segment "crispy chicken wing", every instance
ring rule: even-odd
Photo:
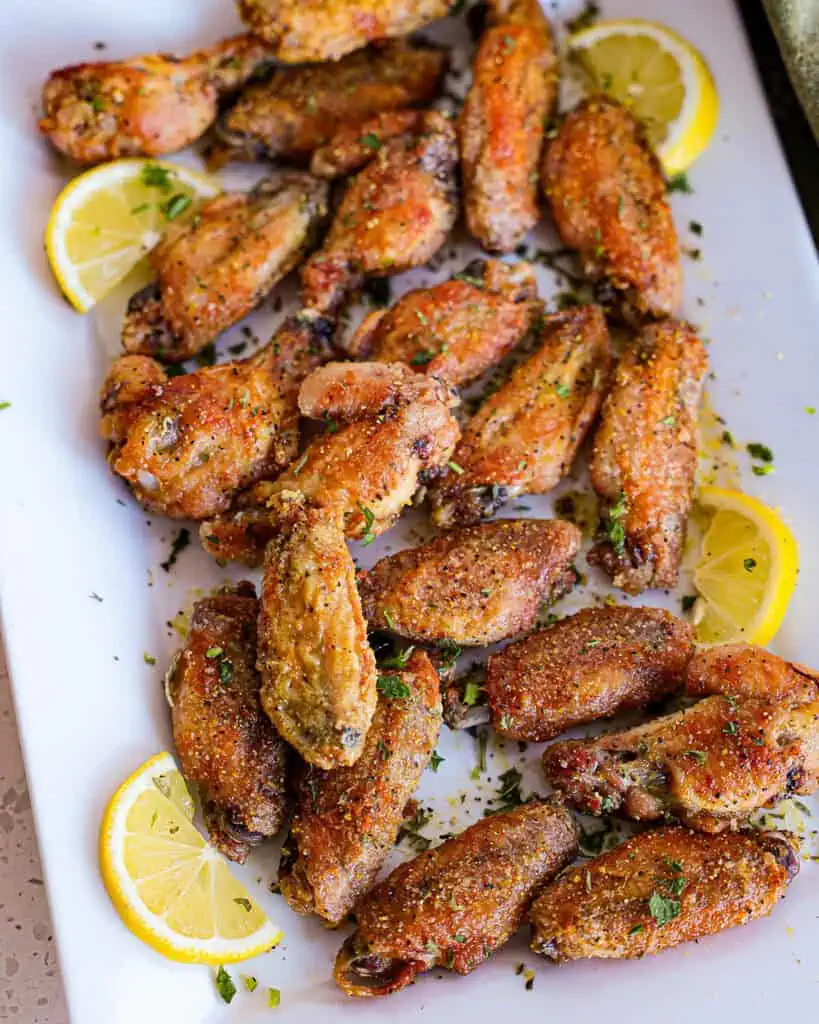
[[[394,692],[407,692],[402,696],[380,696],[361,756],[353,766],[327,771],[308,766],[299,781],[297,807],[279,873],[280,890],[291,907],[299,913],[316,913],[333,925],[341,923],[360,897],[371,888],[382,862],[394,846],[408,801],[419,782],[437,741],[442,720],[438,677],[427,654],[416,650],[404,667],[390,671],[388,678]]]
[[[531,907],[532,949],[557,962],[589,958],[631,959],[654,953],[734,927],[771,913],[799,869],[799,841],[795,834],[751,831],[711,837],[674,827],[644,832],[582,866],[570,870],[546,888]]]
[[[389,630],[407,638],[430,643],[448,640],[460,645],[485,646],[530,629],[543,602],[554,601],[572,588],[576,577],[571,565],[580,545],[580,531],[572,524],[558,520],[500,520],[452,531],[420,547],[403,550],[380,560],[371,570],[359,572],[358,583],[365,615],[371,629]]]
[[[122,330],[122,342],[127,352],[152,355],[167,361],[183,361],[198,352],[247,314],[297,264],[312,244],[316,228],[327,213],[327,185],[308,174],[288,173],[275,178],[265,179],[247,193],[226,193],[206,203],[191,222],[171,225],[165,237],[149,255],[158,280],[131,297]]]
[[[44,115],[39,123],[40,130],[58,150],[80,163],[94,163],[121,157],[157,156],[182,149],[200,137],[216,118],[219,98],[242,85],[260,65],[271,59],[272,52],[262,41],[250,35],[240,35],[180,59],[170,55],[145,55],[118,62],[99,62],[65,67],[50,74],[42,93]]]
[[[759,647],[748,644],[729,644],[700,648],[688,665],[684,689],[690,696],[697,697],[719,694],[724,696],[749,697],[777,701],[797,693],[803,693],[809,698],[814,689],[819,697],[819,673],[804,665],[787,661]]]
[[[440,248],[454,224],[458,211],[456,177],[457,152],[454,128],[444,116],[436,112],[425,112],[419,131],[392,140],[375,152],[372,160],[349,184],[321,249],[312,255],[301,269],[303,305],[325,312],[337,309],[347,293],[369,277],[386,277],[426,263]]]
[[[607,327],[599,307],[588,306],[544,318],[540,327],[540,345],[533,355],[513,370],[507,382],[486,399],[466,427],[449,469],[432,490],[432,522],[442,528],[490,517],[506,500],[525,493],[540,494],[552,490],[569,470],[576,453],[600,407],[610,376],[612,357]]]
[[[259,699],[260,679],[255,666],[258,605],[253,584],[243,583],[196,602],[186,643],[175,657],[167,677],[166,690],[172,709],[173,734],[183,776],[200,788],[206,825],[212,842],[230,859],[243,863],[251,846],[279,832],[287,813],[287,792],[285,782],[286,746],[264,714]]]
[[[547,119],[555,112],[557,97],[557,64],[551,30],[539,0],[490,0],[488,23],[475,56],[472,83],[460,116],[459,131],[467,226],[472,234],[489,252],[511,252],[539,220],[538,171]]]
[[[310,164],[310,172],[322,178],[332,179],[353,174],[372,160],[374,154],[390,141],[419,131],[423,126],[427,111],[414,109],[401,109],[381,113],[361,122],[343,125],[332,136],[327,143],[314,151]]]
[[[613,584],[634,595],[649,587],[664,588],[675,586],[684,544],[687,520],[693,499],[697,461],[697,420],[702,384],[708,364],[704,346],[691,327],[681,322],[668,320],[645,328],[619,362],[613,386],[605,401],[590,460],[591,481],[603,504],[601,525],[605,539],[590,553],[589,562],[600,564],[612,577]]]
[[[542,168],[542,182],[558,232],[565,244],[579,253],[586,275],[600,283],[598,300],[614,308],[631,321],[674,315],[682,299],[682,276],[679,248],[660,165],[644,138],[643,130],[628,110],[606,97],[594,97],[584,102],[565,118],[545,152]]]
[[[334,971],[335,981],[350,996],[382,996],[397,992],[412,982],[416,975],[439,965],[465,975],[480,965],[517,930],[535,893],[573,858],[577,849],[577,829],[571,816],[563,809],[541,802],[531,802],[509,811],[488,816],[455,837],[401,865],[361,900],[356,910],[357,928],[338,953]]]

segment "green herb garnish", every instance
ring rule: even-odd
[[[223,966],[219,966],[218,970],[215,977],[215,987],[221,999],[229,1005],[236,994],[237,990],[235,985],[231,977]]]
[[[397,675],[379,675],[377,678],[377,690],[384,696],[390,699],[403,699],[407,698],[411,695],[411,691],[408,685],[402,681],[401,677]]]
[[[650,914],[658,926],[662,927],[667,924],[672,920],[679,916],[681,908],[681,903],[678,899],[673,899],[655,891],[651,895],[648,902]]]
[[[172,221],[175,219],[191,206],[192,202],[191,196],[181,193],[177,193],[161,206],[167,220]]]

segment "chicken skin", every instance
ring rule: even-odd
[[[432,521],[437,527],[446,528],[490,517],[504,502],[520,494],[543,494],[555,487],[571,467],[575,455],[598,412],[610,378],[612,356],[607,326],[599,307],[587,306],[543,318],[540,328],[539,346],[533,355],[513,370],[507,382],[487,398],[465,428],[449,469],[432,490]]]
[[[297,807],[279,871],[280,890],[291,907],[299,913],[316,913],[331,925],[338,925],[352,910],[357,900],[370,889],[385,858],[394,845],[404,816],[404,808],[419,782],[437,741],[442,720],[438,677],[427,654],[416,650],[403,666],[383,677],[397,696],[380,695],[362,754],[353,766],[327,771],[308,766],[299,781]]]
[[[741,643],[704,647],[698,650],[688,666],[685,682],[685,692],[694,698],[718,694],[725,696],[748,697],[777,701],[796,693],[804,693],[810,697],[813,687],[819,697],[819,673],[805,665],[789,662],[759,647]]]
[[[406,36],[430,22],[445,16],[455,0],[238,0],[239,15],[252,33],[269,43],[277,60],[287,64],[334,61],[377,40]]]
[[[307,174],[289,173],[262,181],[247,193],[225,193],[203,205],[196,218],[186,223],[172,224],[162,241],[152,251],[149,258],[158,280],[131,297],[122,330],[122,342],[126,352],[150,355],[173,363],[193,356],[252,310],[288,272],[296,266],[313,242],[315,233],[327,211],[327,185]]]
[[[537,890],[572,860],[577,850],[577,828],[567,811],[543,802],[530,802],[507,812],[492,814],[453,838],[401,865],[362,899],[356,910],[357,928],[336,957],[334,979],[346,994],[360,997],[389,995],[406,987],[420,973],[438,966],[468,975],[516,932]]]
[[[558,520],[500,520],[453,531],[419,547],[402,550],[379,561],[370,571],[360,571],[357,579],[365,616],[371,629],[389,630],[401,636],[426,643],[449,641],[459,645],[484,646],[531,629],[543,602],[552,602],[570,590],[577,578],[571,564],[580,546],[580,531],[572,524]]]
[[[321,248],[308,259],[301,271],[303,304],[324,313],[336,311],[347,294],[368,278],[389,276],[427,263],[444,243],[458,216],[458,202],[456,181],[457,149],[454,128],[442,114],[426,111],[418,131],[393,139],[374,152],[372,160],[350,182]]]
[[[538,301],[533,268],[527,263],[512,265],[495,260],[477,260],[467,265],[461,273],[444,283],[408,292],[388,310],[376,310],[368,315],[346,347],[354,357],[386,362],[401,361],[420,372],[443,379],[458,388],[469,384],[508,354],[534,327],[541,314],[542,304]]]
[[[414,109],[387,110],[364,121],[343,125],[332,135],[328,142],[315,150],[310,161],[310,170],[314,175],[331,180],[355,173],[372,160],[374,154],[387,143],[411,133],[416,133],[423,128],[427,111]]]
[[[648,588],[670,588],[676,584],[694,492],[697,463],[697,419],[703,380],[709,364],[703,344],[688,324],[669,320],[645,327],[618,363],[613,386],[605,401],[590,460],[590,479],[603,505],[601,521],[603,540],[590,552],[589,562],[600,565],[611,575],[614,585],[634,595]]]
[[[40,130],[58,150],[79,163],[90,164],[122,157],[154,157],[180,150],[199,138],[217,118],[219,98],[239,88],[262,64],[271,59],[271,51],[262,41],[250,35],[240,35],[182,58],[166,55],[145,55],[118,62],[98,62],[65,67],[50,74],[42,93],[44,115],[39,123]]]
[[[259,700],[260,678],[255,668],[258,604],[252,584],[243,583],[196,602],[186,643],[176,655],[167,676],[166,691],[172,710],[173,735],[183,776],[201,790],[205,823],[212,843],[232,860],[243,863],[251,846],[277,833],[283,824],[287,813],[287,791],[285,782],[286,746],[264,714]]]
[[[734,927],[770,914],[799,870],[799,838],[791,833],[749,831],[710,837],[681,828],[671,827],[642,833],[578,868],[571,869],[545,889],[532,906],[529,916],[532,926],[531,949],[558,963],[587,958],[630,959],[652,954]]]
[[[228,510],[237,492],[282,470],[297,454],[299,437],[298,389],[303,379],[330,355],[331,324],[316,314],[308,312],[287,319],[266,348],[244,361],[203,368],[188,374],[168,378],[159,363],[146,356],[123,356],[111,366],[102,389],[100,433],[111,443],[108,459],[112,469],[128,483],[136,499],[146,508],[172,518],[201,520]]]
[[[681,687],[686,667],[694,653],[693,631],[688,624],[661,609],[621,606],[585,609],[527,637],[490,656],[486,666],[484,715],[480,715],[478,704],[464,704],[464,684],[455,682],[447,693],[447,725],[468,727],[491,719],[494,730],[509,739],[540,742],[553,738],[573,727],[651,703]]]
[[[538,198],[538,172],[547,121],[555,112],[557,100],[557,62],[551,30],[539,0],[490,0],[487,26],[475,55],[472,84],[460,115],[459,134],[467,226],[474,237],[490,252],[511,252],[540,218]]]
[[[585,101],[565,118],[545,152],[542,168],[542,183],[558,233],[565,244],[578,251],[586,276],[599,283],[597,299],[632,323],[674,315],[682,300],[682,274],[678,242],[666,193],[666,186],[661,167],[646,141],[641,127],[628,110],[611,99],[598,96]]]

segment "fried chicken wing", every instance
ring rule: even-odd
[[[555,111],[557,99],[557,62],[551,31],[539,0],[489,0],[488,24],[475,55],[472,84],[460,115],[459,134],[466,217],[469,230],[485,249],[494,252],[511,252],[540,218],[538,198],[538,171],[547,120]]]
[[[566,245],[578,251],[586,275],[599,283],[599,300],[619,311],[629,322],[674,315],[682,300],[682,276],[679,248],[661,167],[646,141],[642,128],[627,109],[607,97],[589,98],[566,117],[545,152],[542,167],[542,183],[557,230]]]
[[[255,667],[258,603],[252,584],[243,583],[196,602],[185,644],[175,657],[167,676],[166,691],[172,710],[173,735],[183,776],[200,789],[206,826],[212,842],[230,859],[243,864],[250,847],[277,833],[285,821],[288,800],[285,779],[287,748],[263,712],[259,699],[260,679]]]
[[[613,584],[634,595],[648,588],[667,588],[676,585],[688,518],[693,499],[697,461],[697,418],[702,386],[708,363],[705,347],[688,324],[669,320],[645,327],[618,363],[614,384],[605,401],[590,460],[590,479],[603,505],[601,524],[605,539],[590,552],[589,561],[600,565],[612,576]]]
[[[366,619],[371,629],[390,630],[401,636],[428,643],[448,640],[460,645],[485,646],[530,629],[543,602],[552,602],[572,588],[576,577],[571,565],[580,545],[580,531],[572,524],[558,520],[501,520],[452,531],[420,547],[403,550],[380,560],[371,570],[358,572],[358,584]]]
[[[372,160],[349,184],[322,247],[310,257],[301,270],[303,304],[322,312],[335,311],[348,292],[370,277],[390,276],[426,263],[440,248],[454,224],[458,211],[456,178],[457,150],[454,128],[443,115],[433,111],[424,113],[423,123],[417,132],[393,139],[375,152]]]
[[[325,144],[314,151],[310,164],[310,171],[317,176],[331,180],[354,173],[371,161],[374,154],[390,141],[417,131],[423,127],[426,112],[422,110],[404,109],[384,112],[364,121],[341,126]]]
[[[316,913],[332,925],[340,924],[361,896],[371,888],[382,862],[394,845],[404,816],[404,807],[418,784],[435,746],[441,726],[441,709],[438,677],[426,652],[414,651],[406,665],[388,674],[394,690],[406,689],[406,696],[380,696],[361,756],[353,766],[327,771],[308,766],[298,784],[298,803],[279,873],[280,890],[291,907],[299,913]]]
[[[362,899],[356,909],[357,929],[339,950],[334,969],[335,980],[346,994],[359,997],[388,995],[407,987],[419,973],[440,966],[468,975],[516,932],[536,891],[573,859],[577,849],[577,828],[567,811],[544,802],[532,802],[482,819],[457,836],[403,864]]]
[[[39,123],[40,130],[60,152],[81,163],[90,164],[121,157],[158,156],[182,149],[200,137],[216,119],[219,98],[241,86],[253,72],[272,57],[271,49],[252,35],[240,35],[182,58],[161,54],[140,56],[118,62],[99,62],[69,66],[51,73],[41,94],[44,114]]]
[[[789,833],[751,831],[712,837],[673,827],[644,832],[578,868],[571,869],[546,888],[531,907],[532,949],[557,962],[591,958],[629,959],[651,954],[737,926],[770,914],[799,870],[799,838]]]
[[[148,509],[175,518],[201,520],[227,510],[240,490],[283,469],[297,454],[299,435],[298,389],[303,378],[330,355],[331,323],[315,314],[308,312],[287,319],[264,350],[248,360],[203,368],[192,373],[168,378],[157,362],[145,356],[123,356],[111,366],[102,389],[100,433],[111,443],[108,459],[112,469],[127,481],[138,501]]]
[[[513,370],[507,382],[487,398],[465,428],[449,469],[431,491],[433,524],[442,528],[490,517],[504,502],[520,494],[541,494],[552,490],[569,470],[576,453],[599,410],[610,377],[612,357],[608,332],[600,307],[588,306],[543,318],[539,346],[533,355]]]
[[[122,343],[127,352],[145,354],[175,362],[193,356],[252,310],[285,275],[296,266],[312,243],[316,229],[327,213],[327,185],[308,174],[290,173],[262,181],[247,193],[225,193],[203,205],[197,217],[187,223],[172,224],[163,240],[151,251],[150,260],[158,281],[135,294],[130,300],[122,330]]]
[[[685,683],[686,693],[696,698],[716,694],[726,696],[758,698],[775,701],[797,694],[804,694],[808,700],[813,692],[819,697],[819,673],[804,665],[787,661],[759,647],[748,644],[729,644],[700,648],[688,665]]]

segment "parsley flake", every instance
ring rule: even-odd
[[[659,893],[655,890],[651,895],[649,899],[649,912],[659,928],[667,924],[672,920],[679,916],[681,908],[681,902]]]
[[[402,681],[401,677],[397,675],[379,675],[377,678],[377,690],[384,696],[390,699],[406,699],[411,695],[411,691],[408,685]]]
[[[230,1004],[236,994],[237,990],[235,985],[231,977],[223,966],[219,966],[218,970],[215,977],[215,984],[218,994],[225,1003]]]

